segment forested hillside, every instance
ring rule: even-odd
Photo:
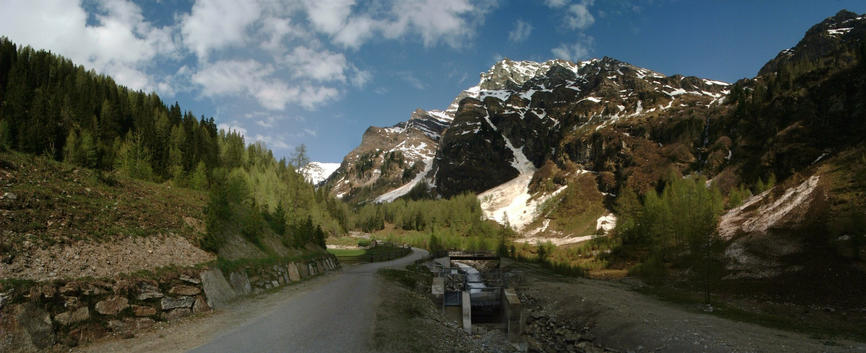
[[[250,231],[264,227],[265,221],[282,220],[284,224],[274,227],[278,233],[285,232],[286,227],[313,229],[320,225],[325,233],[336,234],[346,232],[348,209],[340,202],[317,191],[295,170],[301,165],[295,165],[284,158],[277,160],[267,147],[259,143],[248,145],[243,136],[235,132],[218,130],[213,118],[197,117],[192,112],[182,110],[178,103],[167,105],[156,94],[130,90],[114,82],[110,77],[98,74],[50,52],[19,46],[5,38],[0,38],[0,150],[10,149],[96,170],[100,180],[110,184],[115,177],[126,177],[209,192],[212,206],[207,208],[210,228]],[[236,205],[216,213],[219,202],[226,206],[233,201]],[[211,241],[203,246],[212,247],[222,241]],[[236,217],[242,214],[252,218]]]

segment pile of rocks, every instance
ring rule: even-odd
[[[590,328],[582,323],[566,318],[559,317],[554,313],[547,312],[541,307],[537,305],[537,301],[533,298],[524,294],[519,294],[521,302],[527,305],[527,315],[526,326],[524,330],[530,352],[586,352],[590,353],[611,351],[593,343],[595,338],[592,334]]]

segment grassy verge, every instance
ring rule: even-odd
[[[387,261],[405,256],[411,253],[411,249],[389,245],[381,245],[367,249],[328,249],[328,252],[335,255],[340,262],[347,263],[376,262]]]

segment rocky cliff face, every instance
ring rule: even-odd
[[[677,75],[669,76],[607,57],[577,63],[561,60],[541,62],[502,60],[480,75],[479,84],[461,92],[443,113],[416,111],[408,121],[387,129],[369,128],[360,147],[347,156],[340,170],[329,182],[334,193],[358,201],[391,201],[423,182],[433,193],[445,197],[465,192],[478,193],[487,216],[532,235],[581,238],[614,221],[604,206],[624,186],[644,193],[672,175],[701,173],[713,179],[725,192],[737,184],[751,184],[773,172],[782,179],[804,171],[819,157],[862,140],[864,111],[862,103],[862,63],[866,17],[843,11],[810,29],[797,47],[783,51],[763,67],[757,77],[731,84],[709,79]],[[386,166],[393,151],[412,156],[396,167]],[[574,223],[575,214],[587,215],[584,221]]]
[[[345,200],[358,202],[377,201],[390,201],[406,194],[414,187],[421,183],[432,165],[432,161],[442,134],[453,120],[453,112],[416,109],[408,120],[387,128],[371,127],[364,133],[361,144],[346,156],[340,166],[324,183],[332,194]]]

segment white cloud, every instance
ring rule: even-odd
[[[566,25],[571,29],[585,29],[592,25],[595,20],[593,16],[589,11],[588,8],[593,5],[594,0],[584,0],[579,3],[573,4],[569,6],[566,15]]]
[[[567,4],[568,0],[544,0],[545,4],[549,7],[554,8],[558,8],[563,6]]]
[[[217,125],[217,130],[222,130],[228,132],[233,131],[241,135],[242,136],[246,136],[248,132],[247,131],[247,130],[239,125],[237,121],[233,121],[227,124],[225,123],[221,123]]]
[[[254,138],[255,141],[260,141],[270,148],[286,149],[290,147],[286,142],[284,138],[280,136],[265,135],[257,134]]]
[[[261,9],[256,1],[217,0],[197,0],[193,6],[190,14],[182,18],[181,29],[184,44],[201,59],[207,58],[211,50],[220,49],[230,46],[243,43],[247,38],[247,27],[254,23],[260,16]]]
[[[270,110],[283,110],[289,103],[296,103],[307,109],[312,109],[324,102],[339,97],[339,92],[336,88],[313,85],[309,83],[301,83],[294,86],[290,86],[280,79],[273,77],[274,69],[269,65],[265,65],[253,60],[225,60],[206,65],[192,76],[192,81],[200,86],[204,96],[213,98],[241,94],[252,97],[263,107]]]
[[[509,41],[516,43],[522,42],[528,39],[533,29],[532,25],[526,22],[521,20],[516,20],[514,29],[509,33],[508,37]]]
[[[586,58],[590,55],[592,46],[594,41],[594,37],[583,35],[582,34],[576,43],[568,44],[563,44],[551,50],[552,54],[557,58],[573,61],[579,61]]]
[[[88,15],[78,2],[63,0],[44,0],[40,1],[4,1],[0,13],[0,33],[20,44],[30,45],[38,49],[48,49],[67,57],[75,62],[112,76],[116,81],[133,89],[154,90],[156,86],[145,70],[154,58],[160,55],[173,58],[176,46],[171,37],[172,27],[155,28],[144,19],[138,6],[126,0],[103,0],[96,3],[96,10],[92,15],[94,20],[88,25]]]
[[[472,37],[477,26],[482,22],[485,15],[495,4],[495,0],[488,0],[472,2],[468,0],[405,0],[382,3],[375,2],[364,7],[352,0],[303,0],[308,18],[314,29],[329,36],[335,44],[348,48],[357,49],[377,34],[390,39],[400,38],[409,35],[419,35],[425,46],[430,47],[443,43],[455,47],[462,47],[464,41]]]
[[[367,83],[373,79],[373,75],[368,71],[359,69],[353,66],[352,71],[351,81],[352,85],[356,87],[361,88],[365,87]]]
[[[333,81],[346,82],[346,77],[344,72],[347,68],[347,61],[344,55],[340,53],[336,53],[325,50],[321,51],[316,51],[303,46],[297,46],[285,57],[287,66],[291,68],[295,77],[303,78],[307,78],[319,81]]]

